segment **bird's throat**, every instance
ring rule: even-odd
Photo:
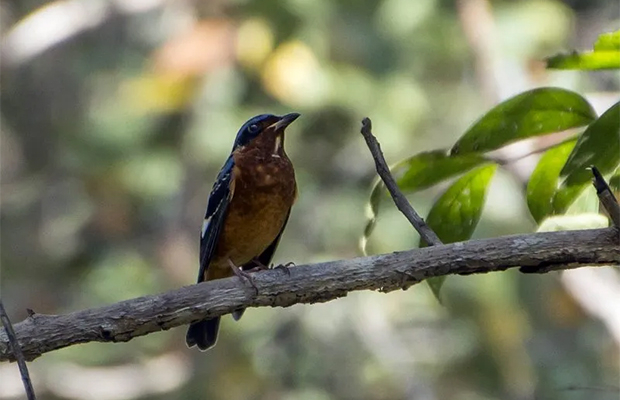
[[[273,157],[280,157],[282,152],[283,142],[283,133],[280,133],[275,136],[274,146],[272,154]]]

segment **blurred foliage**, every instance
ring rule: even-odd
[[[593,51],[580,53],[575,51],[569,54],[561,54],[547,58],[547,67],[557,69],[597,70],[606,69],[620,69],[620,31],[616,31],[600,35],[594,44]]]
[[[590,48],[601,32],[613,31],[620,6],[606,0],[329,1],[325,0],[250,1],[90,0],[7,0],[0,3],[1,48],[0,225],[1,296],[14,322],[26,317],[26,307],[41,313],[62,313],[194,283],[197,268],[198,234],[212,181],[228,154],[236,131],[245,120],[258,113],[299,111],[303,116],[288,130],[286,148],[296,167],[300,195],[274,262],[306,263],[357,256],[365,203],[375,174],[371,158],[358,132],[362,117],[370,116],[387,159],[405,161],[395,164],[402,185],[408,186],[414,207],[425,215],[455,179],[497,155],[450,155],[446,152],[475,120],[502,101],[542,85],[579,93],[600,115],[618,101],[619,77],[609,72],[546,71],[542,58],[569,48]],[[219,345],[205,354],[184,347],[184,328],[151,335],[120,344],[87,344],[51,353],[29,364],[39,399],[541,399],[616,399],[619,336],[609,321],[579,300],[590,290],[601,293],[620,278],[614,269],[612,278],[575,292],[560,274],[533,276],[511,272],[449,279],[442,289],[443,308],[424,284],[390,295],[362,291],[330,303],[279,309],[250,309],[238,324],[224,317]],[[523,148],[505,148],[500,159],[523,159],[498,169],[486,191],[488,196],[473,237],[489,237],[538,229],[526,207],[524,188],[540,154],[522,158],[525,153],[552,146],[547,136],[536,136]],[[408,249],[419,243],[417,235],[393,207],[385,207],[366,246],[373,254]],[[0,366],[0,399],[17,399],[24,395],[14,364]],[[581,191],[567,212],[580,214],[597,203],[590,190]],[[560,176],[561,165],[552,164],[555,175],[541,179],[545,187]],[[549,212],[546,202],[535,215],[538,221]],[[578,126],[559,118],[557,126]]]

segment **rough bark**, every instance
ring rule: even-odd
[[[278,269],[254,273],[254,280],[259,292],[235,277],[185,287],[160,294],[146,296],[96,308],[79,311],[64,315],[50,315],[34,314],[14,326],[26,360],[32,360],[47,352],[76,344],[94,341],[105,342],[124,342],[136,337],[186,324],[203,318],[227,314],[237,309],[249,307],[285,307],[300,303],[326,302],[341,297],[354,290],[379,290],[385,292],[407,288],[428,278],[436,276],[493,272],[522,266],[522,271],[538,273],[581,267],[620,264],[620,236],[617,228],[528,234],[465,242],[360,258],[292,267],[288,271]],[[5,331],[0,329],[0,361],[13,360]]]

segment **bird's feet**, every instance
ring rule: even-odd
[[[256,292],[257,295],[258,293],[258,288],[255,283],[253,278],[250,274],[249,271],[244,271],[242,270],[231,261],[233,260],[228,259],[228,262],[230,267],[234,274],[238,277],[243,281],[247,281],[250,285]]]
[[[284,271],[288,276],[290,276],[290,272],[289,267],[294,266],[295,266],[295,263],[293,262],[288,262],[284,264],[280,264],[272,268],[275,269],[280,269]]]
[[[248,270],[246,271],[249,272],[254,272],[266,270],[270,269],[269,267],[263,264],[263,263],[256,259],[252,259],[254,260],[250,261],[256,265],[255,267]]]
[[[272,269],[279,269],[283,270],[286,274],[290,276],[289,266],[295,266],[295,263],[289,262],[275,266],[273,264],[269,267],[265,265],[257,259],[251,261],[256,265],[254,268],[244,271],[236,267],[239,271],[245,274],[249,273],[254,272]]]

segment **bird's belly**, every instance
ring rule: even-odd
[[[294,192],[290,195],[279,190],[249,193],[242,193],[240,189],[231,201],[217,252],[218,264],[226,268],[228,259],[238,266],[242,265],[259,256],[278,236],[285,222],[294,198]]]
[[[244,264],[259,256],[276,238],[282,228],[288,210],[283,211],[281,207],[276,207],[272,204],[265,204],[263,208],[254,210],[253,214],[237,213],[232,209],[228,217],[224,235],[227,246],[227,256],[237,265]],[[241,227],[238,229],[231,229],[235,226]]]

